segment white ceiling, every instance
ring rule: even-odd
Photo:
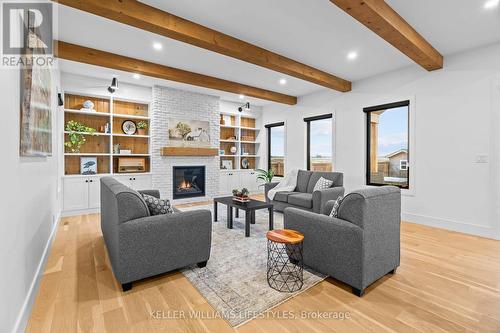
[[[402,0],[385,0],[393,8],[411,25],[445,56],[500,41],[500,6],[493,10],[486,10],[483,7],[487,0],[420,0],[416,1]]]
[[[354,81],[403,67],[417,65],[393,47],[327,0],[256,0],[252,1],[234,0],[187,0],[177,1],[147,0],[142,2],[233,36],[346,79]],[[326,88],[209,51],[63,6],[59,6],[59,39],[69,42],[242,83],[291,95],[301,96]],[[500,41],[500,9],[486,12],[482,6],[485,1],[455,0],[386,0],[395,9],[442,53],[446,55],[494,42]],[[358,51],[359,57],[354,61],[347,61],[346,54],[351,51]],[[69,63],[64,66],[64,71],[82,71],[82,66],[74,66]],[[152,43],[157,41],[163,43],[163,50],[159,52],[152,49]],[[224,93],[224,98],[238,101],[237,95]],[[98,73],[100,69],[90,65],[87,74]],[[283,87],[277,83],[281,77],[287,78],[288,84]],[[268,103],[260,100],[260,106]]]

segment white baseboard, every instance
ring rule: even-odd
[[[500,238],[495,229],[491,227],[486,227],[484,226],[467,223],[450,220],[428,216],[416,214],[408,213],[402,213],[402,220],[418,224],[420,224],[438,228],[446,229],[458,232],[489,238],[499,240]]]
[[[91,214],[100,213],[100,208],[97,208],[93,209],[88,209],[78,210],[64,211],[61,213],[61,217],[75,216],[80,215],[84,215]]]
[[[56,223],[52,223],[52,228],[47,242],[33,279],[28,292],[24,301],[20,312],[15,323],[12,333],[20,333],[25,332],[29,319],[31,312],[37,293],[48,257],[61,217],[61,213],[59,213],[56,219]]]

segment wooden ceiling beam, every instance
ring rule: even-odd
[[[297,102],[297,97],[287,95],[230,81],[166,66],[124,56],[69,43],[61,41],[56,41],[57,45],[57,57],[63,59],[124,71],[177,82],[233,93],[289,105],[295,105]]]
[[[135,0],[52,0],[55,2],[141,29],[186,43],[263,67],[342,92],[351,91],[351,82],[267,50],[201,25],[155,8]]]
[[[391,44],[418,64],[429,71],[440,69],[443,67],[443,56],[394,10],[383,0],[329,0],[334,4],[340,8]]]

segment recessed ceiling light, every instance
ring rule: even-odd
[[[354,60],[358,57],[358,53],[354,51],[352,51],[347,54],[347,59],[350,60]]]
[[[156,43],[153,43],[153,48],[156,50],[161,50],[162,48],[162,44],[158,42],[154,42]]]
[[[140,79],[141,77],[139,74],[135,73],[134,75],[133,73],[133,78],[136,79]]]
[[[285,78],[281,78],[279,81],[280,84],[282,85],[286,85],[287,81]]]
[[[489,0],[485,2],[483,7],[485,8],[483,9],[492,9],[498,6],[500,2],[500,0]]]
[[[245,95],[241,94],[239,95],[239,99],[245,99]]]

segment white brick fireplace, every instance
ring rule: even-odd
[[[206,197],[203,197],[175,200],[178,204],[184,201],[202,201],[212,198],[219,193],[219,156],[209,156],[205,157],[191,156],[176,157],[160,155],[160,149],[169,145],[168,130],[168,119],[172,117],[205,121],[210,121],[210,135],[212,147],[219,147],[219,119],[220,101],[218,97],[190,92],[158,86],[153,86],[153,92],[151,137],[152,151],[152,173],[153,187],[160,190],[162,197],[173,199],[172,185],[173,181],[173,166],[192,166],[205,165],[206,188],[205,186]]]

